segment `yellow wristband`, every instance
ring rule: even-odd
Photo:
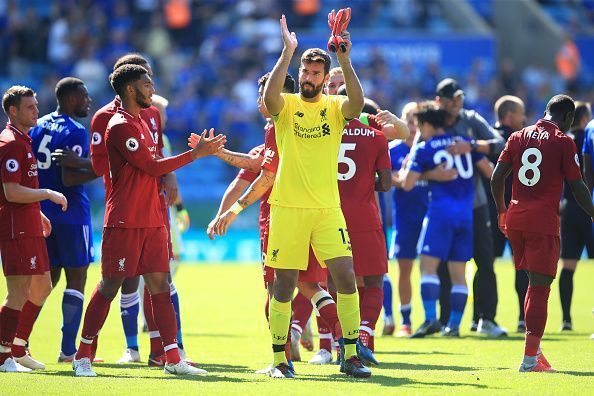
[[[233,213],[237,215],[244,209],[238,202],[235,202],[230,208],[229,210]]]

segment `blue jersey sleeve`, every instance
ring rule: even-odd
[[[407,166],[409,170],[421,173],[428,169],[426,158],[426,147],[424,142],[419,144],[412,148],[409,160]]]
[[[72,130],[71,131],[66,138],[62,143],[63,148],[68,147],[77,153],[81,157],[88,157],[90,148],[89,143],[89,135],[86,129],[77,128]]]
[[[582,153],[585,154],[592,156],[593,149],[592,145],[592,141],[594,130],[594,125],[591,121],[585,129],[584,135],[584,139],[582,149]]]

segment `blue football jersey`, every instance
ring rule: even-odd
[[[594,120],[591,120],[587,125],[584,132],[584,137],[582,149],[582,154],[588,154],[592,159],[594,151]],[[594,161],[592,165],[594,168]]]
[[[46,188],[63,193],[68,201],[68,208],[66,212],[62,211],[60,206],[48,200],[41,201],[42,212],[55,224],[90,224],[90,204],[83,185],[79,185],[67,187],[62,184],[61,167],[56,165],[51,159],[51,153],[58,149],[64,149],[68,147],[82,157],[89,157],[89,134],[83,125],[66,115],[53,112],[38,119],[37,126],[31,129],[30,134],[33,150],[37,159],[38,167],[38,175],[40,188]]]
[[[429,198],[429,190],[427,181],[423,180],[419,180],[411,191],[407,192],[401,189],[393,189],[393,218],[396,219],[396,216],[403,217],[407,217],[422,218],[425,214],[427,209]],[[411,148],[402,141],[395,141],[390,143],[390,155],[393,172],[401,169],[404,161]]]
[[[446,134],[436,136],[427,141],[419,143],[413,148],[408,166],[410,170],[422,173],[430,170],[445,162],[447,169],[456,168],[459,177],[451,181],[443,182],[429,181],[430,199],[428,210],[433,216],[454,217],[458,218],[465,217],[472,217],[472,213],[474,194],[474,185],[473,181],[474,169],[474,163],[482,159],[485,155],[477,153],[467,153],[463,155],[452,155],[447,151],[447,147],[457,140],[466,138]]]

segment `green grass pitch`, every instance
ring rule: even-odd
[[[580,262],[575,278],[573,313],[575,332],[561,334],[559,330],[561,316],[557,284],[553,285],[549,306],[549,318],[542,346],[549,360],[560,372],[555,374],[535,373],[523,374],[516,372],[523,353],[523,335],[515,333],[517,307],[511,263],[503,262],[496,265],[499,291],[498,321],[510,330],[510,337],[499,340],[489,340],[468,331],[470,317],[468,308],[464,317],[461,339],[443,339],[438,336],[419,340],[398,339],[393,337],[378,337],[376,342],[377,356],[381,362],[369,380],[352,380],[340,374],[336,365],[312,366],[302,362],[296,363],[297,379],[292,381],[274,380],[252,373],[265,366],[271,361],[271,348],[263,311],[264,293],[259,265],[214,264],[210,265],[181,265],[174,279],[180,295],[185,346],[189,356],[210,372],[209,377],[181,378],[164,375],[160,369],[149,369],[145,363],[121,366],[114,364],[126,347],[119,315],[118,297],[112,305],[111,311],[100,337],[98,356],[105,358],[106,363],[94,365],[99,378],[75,378],[69,365],[56,363],[61,337],[61,300],[64,283],[60,284],[49,298],[35,326],[30,342],[34,356],[47,364],[46,371],[29,374],[0,374],[0,395],[39,394],[115,395],[126,394],[142,395],[221,394],[262,395],[381,395],[399,392],[410,394],[490,394],[494,393],[521,394],[594,394],[594,340],[590,340],[590,333],[594,332],[593,299],[594,262]],[[418,289],[418,267],[414,274],[414,291],[413,324],[415,328],[421,323],[423,315]],[[93,290],[99,276],[99,267],[95,264],[90,270],[86,296]],[[147,334],[139,334],[140,352],[145,362],[149,350]],[[397,268],[391,262],[390,272],[394,280]],[[302,352],[303,359],[308,360],[314,353]],[[1,281],[0,295],[5,296],[5,283]]]

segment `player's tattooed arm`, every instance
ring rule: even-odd
[[[573,195],[580,206],[594,221],[594,206],[592,202],[592,197],[588,188],[581,178],[571,181],[566,181],[569,185]]]
[[[224,149],[216,155],[219,158],[225,162],[230,165],[256,173],[260,172],[262,160],[258,154],[253,156],[249,154],[234,152],[226,149]]]
[[[342,114],[345,119],[350,120],[359,116],[364,105],[364,93],[360,82],[355,72],[351,62],[350,55],[352,44],[350,38],[350,34],[348,31],[344,31],[342,37],[346,45],[347,49],[345,52],[339,51],[336,54],[339,63],[343,72],[345,82],[347,91],[347,99],[343,102],[341,110]]]
[[[456,169],[452,168],[448,169],[445,163],[443,163],[430,170],[423,173],[420,180],[431,180],[441,182],[446,181],[450,181],[455,179],[458,177],[458,173]]]
[[[503,213],[507,210],[505,202],[505,181],[506,179],[512,171],[512,164],[507,162],[498,162],[495,168],[491,177],[491,189],[498,213]]]
[[[236,178],[230,183],[225,192],[223,196],[217,213],[213,220],[208,224],[207,229],[207,234],[211,240],[214,240],[215,235],[214,228],[218,221],[220,216],[224,213],[239,199],[246,188],[250,185],[249,181],[242,179]]]
[[[390,190],[392,186],[392,173],[391,169],[380,169],[376,172],[378,176],[375,181],[375,191],[386,192]]]
[[[233,207],[237,206],[234,205],[220,216],[213,228],[215,235],[224,236],[231,223],[235,220],[239,212],[258,200],[273,186],[276,175],[274,172],[264,169],[248,189],[239,199],[236,203],[240,208],[239,210]]]

